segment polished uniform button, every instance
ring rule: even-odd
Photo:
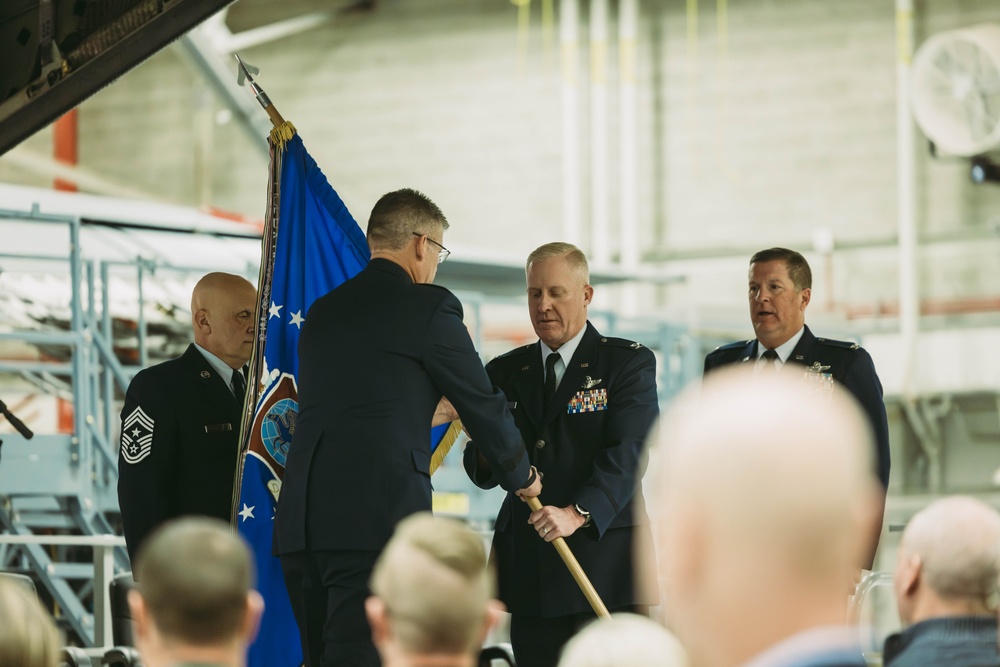
[[[545,447],[546,443],[544,440],[540,439],[536,441],[535,445],[537,449],[541,449]]]

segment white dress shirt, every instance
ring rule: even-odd
[[[775,349],[779,357],[774,360],[776,370],[783,366],[791,355],[794,349],[804,334],[805,327],[802,327],[798,332],[782,345]],[[756,364],[757,370],[768,362],[761,357],[767,349],[758,339],[757,343],[756,360]]]
[[[558,387],[573,356],[587,328],[586,323],[578,333],[571,339],[565,343],[557,350],[553,350],[544,343],[540,341],[540,348],[543,365],[543,370],[545,367],[545,362],[550,353],[554,352],[559,354],[559,358],[556,362],[554,368],[556,382],[555,386]]]

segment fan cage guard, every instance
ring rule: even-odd
[[[943,152],[960,156],[973,156],[988,152],[1000,145],[1000,24],[985,24],[967,28],[939,33],[927,39],[914,56],[911,81],[912,109],[917,124],[928,138]]]

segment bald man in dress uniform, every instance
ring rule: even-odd
[[[244,277],[223,273],[209,273],[197,283],[192,295],[192,322],[195,339],[182,356],[140,371],[129,385],[121,415],[118,493],[125,539],[132,560],[146,536],[166,520],[185,515],[204,515],[230,521],[243,404],[246,385],[245,366],[252,354],[257,291]]]

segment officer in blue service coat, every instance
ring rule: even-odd
[[[602,336],[587,320],[587,307],[593,296],[585,255],[569,243],[550,243],[531,253],[526,266],[529,313],[539,341],[499,356],[486,365],[491,379],[505,394],[533,463],[544,476],[543,508],[535,513],[508,494],[499,512],[493,539],[501,599],[511,613],[511,641],[518,667],[551,667],[557,663],[560,649],[577,630],[596,616],[550,541],[563,536],[609,610],[644,613],[659,600],[655,581],[636,561],[654,564],[650,527],[640,483],[646,467],[644,441],[658,413],[654,353],[636,342]],[[464,454],[466,470],[477,485],[487,489],[497,484],[493,469],[481,455],[481,435],[469,427],[471,441]]]
[[[855,397],[867,415],[873,430],[877,447],[875,471],[884,491],[887,487],[890,469],[890,455],[887,420],[881,384],[870,356],[863,348],[854,343],[815,337],[804,322],[805,310],[811,298],[811,269],[801,253],[782,248],[771,248],[757,253],[750,259],[749,282],[749,302],[751,319],[757,338],[721,346],[706,356],[704,371],[706,375],[713,370],[731,364],[752,364],[757,372],[775,371],[800,373],[807,386],[820,392],[838,382]],[[861,567],[868,570],[872,567],[881,529],[879,520],[869,552]],[[883,493],[880,514],[885,509]]]
[[[121,415],[118,495],[128,553],[133,559],[146,535],[166,520],[185,515],[208,515],[229,522],[231,517],[239,435],[246,380],[244,367],[252,354],[257,290],[243,277],[222,273],[209,273],[198,282],[192,294],[194,341],[182,356],[140,371],[129,385]]]
[[[300,630],[306,666],[380,664],[365,613],[369,578],[376,559],[400,520],[413,513],[431,510],[430,427],[446,421],[445,395],[470,429],[482,435],[481,446],[505,489],[523,495],[538,495],[542,485],[529,460],[502,393],[491,384],[464,324],[461,302],[445,288],[431,285],[439,263],[448,255],[441,242],[448,224],[441,210],[421,193],[406,189],[384,195],[372,210],[366,233],[373,257],[366,269],[316,301],[308,311],[300,338],[299,414],[284,474],[275,523],[275,553],[279,554],[292,606]]]

